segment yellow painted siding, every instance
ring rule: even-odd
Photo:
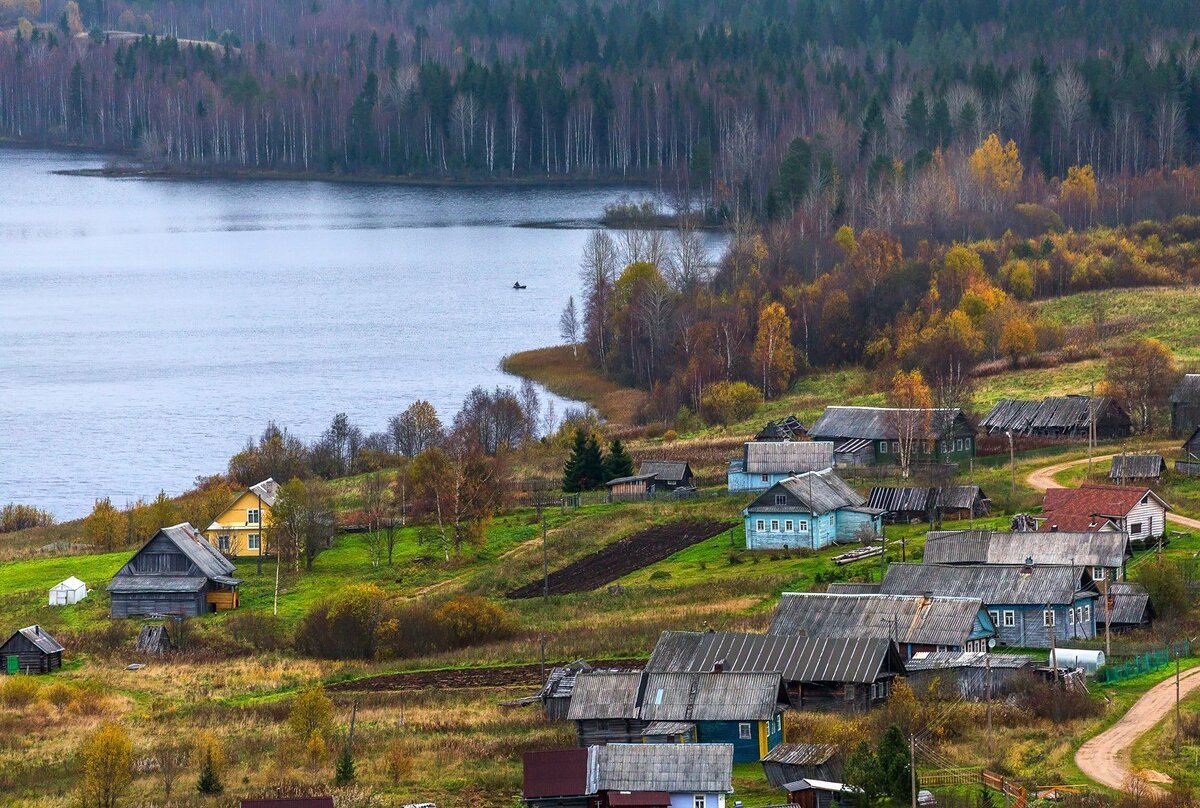
[[[759,755],[760,759],[766,756],[768,752],[768,738],[769,732],[768,723],[764,721],[758,721],[759,737]]]
[[[215,606],[217,612],[238,608],[239,602],[238,593],[235,591],[214,591],[207,594],[207,602]]]
[[[262,509],[261,524],[252,524],[247,521],[248,511],[259,507],[259,499],[253,492],[244,491],[235,502],[215,519],[213,528],[205,531],[205,537],[215,547],[219,547],[218,539],[220,535],[229,535],[231,539],[229,554],[237,556],[256,556],[259,551],[248,547],[248,537],[252,534],[259,534],[262,545],[262,553],[266,555],[269,551],[264,533],[271,523],[270,506],[263,502]]]

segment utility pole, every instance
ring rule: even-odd
[[[993,756],[992,712],[992,700],[993,676],[990,661],[990,653],[985,654],[986,678],[986,707],[987,729],[987,746],[989,758]]]
[[[910,734],[910,772],[911,794],[911,808],[917,808],[918,801],[917,783],[915,761],[915,735]]]
[[[1104,594],[1105,616],[1105,654],[1107,660],[1111,655],[1110,629],[1112,606],[1111,597],[1109,593],[1109,577],[1106,569],[1104,576]]]
[[[544,580],[543,595],[543,601],[547,600],[549,592],[548,573],[547,529],[545,520],[543,517],[542,524],[543,576]]]
[[[1015,499],[1015,483],[1016,477],[1015,460],[1014,437],[1011,429],[1005,432],[1009,442],[1010,454],[1010,471],[1011,473],[1010,486],[1009,511],[1013,510]]]
[[[1059,680],[1059,672],[1057,664],[1056,641],[1056,616],[1049,603],[1046,603],[1046,613],[1049,624],[1047,627],[1050,638],[1050,647],[1051,651],[1050,660],[1053,672],[1053,678],[1056,685]]]
[[[1087,479],[1089,483],[1093,481],[1093,454],[1096,435],[1095,424],[1095,385],[1094,382],[1090,385],[1089,406],[1088,466]]]
[[[1180,699],[1180,662],[1178,649],[1176,647],[1175,652],[1175,752],[1176,759],[1180,756],[1181,750],[1181,722]]]
[[[262,501],[261,494],[256,492],[258,508],[258,527],[259,531],[258,538],[258,552],[256,566],[256,574],[260,576],[262,572],[263,550],[263,544],[264,536],[262,510]]]

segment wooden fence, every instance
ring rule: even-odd
[[[1175,471],[1180,474],[1195,477],[1200,477],[1200,462],[1195,461],[1175,460]]]

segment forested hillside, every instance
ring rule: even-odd
[[[653,179],[682,203],[741,204],[776,214],[810,203],[817,219],[846,214],[871,222],[900,218],[894,186],[914,184],[941,151],[972,149],[991,132],[1016,142],[1027,165],[1044,177],[1063,177],[1071,165],[1091,165],[1102,182],[1195,161],[1200,148],[1200,51],[1193,33],[1200,24],[1200,6],[1186,2],[1087,0],[1059,3],[895,0],[663,0],[485,2],[481,0],[204,0],[0,0],[0,135],[34,143],[74,144],[138,153],[155,162],[183,167],[493,178],[520,176]],[[1099,211],[1118,219],[1134,216],[1127,191]],[[789,154],[792,171],[778,171]]]

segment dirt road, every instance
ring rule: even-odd
[[[1031,472],[1026,478],[1029,485],[1035,489],[1043,492],[1050,488],[1058,488],[1063,487],[1054,480],[1055,475],[1070,468],[1087,465],[1088,460],[1084,458],[1047,466]],[[1200,530],[1200,520],[1168,512],[1166,521],[1194,530]],[[1092,458],[1094,463],[1098,463],[1111,459],[1115,455],[1109,454]]]
[[[1076,763],[1085,775],[1097,782],[1117,790],[1125,788],[1130,775],[1130,750],[1139,737],[1150,730],[1173,709],[1175,701],[1175,678],[1171,677],[1152,688],[1145,694],[1111,727],[1083,744],[1076,754]],[[1185,696],[1200,687],[1200,666],[1182,671],[1180,679],[1180,697]],[[1163,776],[1148,772],[1142,779],[1162,781]],[[1153,793],[1162,793],[1161,789],[1147,781],[1146,788]]]

